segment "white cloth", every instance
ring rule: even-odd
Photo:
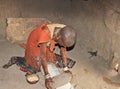
[[[49,28],[51,36],[52,39],[53,37],[53,33],[56,27],[60,27],[60,29],[65,27],[67,25],[55,23],[50,23],[52,24],[48,24],[47,27]],[[58,28],[58,30],[59,30],[59,29]]]

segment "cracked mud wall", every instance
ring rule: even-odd
[[[78,47],[85,48],[88,50],[96,50],[98,51],[98,55],[103,56],[104,59],[107,60],[111,61],[114,55],[114,53],[120,54],[119,46],[120,42],[119,43],[120,38],[119,25],[119,17],[120,19],[119,13],[119,9],[120,7],[118,3],[120,3],[120,1],[118,0],[6,0],[0,0],[0,29],[0,37],[2,40],[2,37],[6,37],[6,26],[7,28],[6,19],[9,18],[46,18],[51,21],[56,22],[64,23],[64,24],[72,26],[76,31],[78,36],[77,41],[77,43]]]

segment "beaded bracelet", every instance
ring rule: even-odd
[[[62,69],[65,71],[68,71],[69,69],[70,68],[66,67]]]
[[[50,74],[46,74],[48,75],[45,75],[45,79],[47,79],[51,77]]]

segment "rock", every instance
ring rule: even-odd
[[[71,74],[67,73],[61,73],[61,74],[54,77],[53,78],[54,84],[53,82],[53,87],[51,88],[55,89],[57,88],[60,89],[58,88],[64,86],[64,85],[69,83],[70,82],[72,78]]]
[[[28,36],[32,30],[33,30],[39,26],[41,24],[45,22],[51,22],[44,18],[7,18],[7,23],[8,25],[6,31],[6,36],[7,40],[8,40],[12,43],[20,43],[27,40]]]
[[[66,73],[61,70],[58,69],[54,64],[50,63],[48,63],[48,70],[53,80],[53,84],[52,89],[59,89],[60,88],[61,89],[61,87],[64,87],[63,89],[66,89],[65,87],[68,86],[70,86],[70,84],[72,88],[72,85],[70,83],[72,79],[72,75],[70,73]],[[43,69],[41,66],[41,71],[44,76],[44,74]],[[67,88],[67,89],[68,89],[70,88]]]

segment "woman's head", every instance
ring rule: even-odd
[[[76,34],[74,30],[73,29],[73,28],[67,26],[63,28],[59,31],[58,38],[58,43],[63,46],[66,47],[70,47],[74,45],[76,40]]]

